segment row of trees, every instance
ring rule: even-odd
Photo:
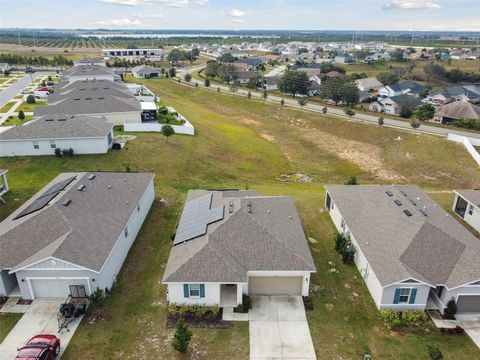
[[[322,83],[320,91],[320,96],[325,99],[328,99],[334,101],[336,105],[341,101],[349,106],[358,103],[359,99],[358,90],[357,86],[353,83],[349,81],[346,81],[340,78],[326,78]]]
[[[198,57],[200,53],[198,49],[195,48],[190,51],[186,51],[181,49],[172,49],[169,54],[168,53],[167,59],[172,65],[183,62],[188,62],[193,63]]]
[[[238,79],[238,75],[236,69],[232,63],[219,63],[213,60],[207,63],[205,70],[205,74],[207,78],[218,78],[219,80],[228,84],[233,83]]]
[[[0,63],[6,63],[10,65],[21,65],[44,66],[72,66],[73,64],[72,60],[69,59],[62,55],[58,55],[53,57],[46,57],[42,56],[34,57],[15,54],[6,53],[2,53],[0,56]]]

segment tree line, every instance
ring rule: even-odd
[[[69,59],[62,55],[58,55],[53,57],[46,57],[42,56],[34,57],[15,54],[3,53],[0,56],[0,63],[6,63],[10,65],[21,65],[44,66],[73,66],[73,61]]]

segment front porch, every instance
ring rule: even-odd
[[[236,306],[241,303],[241,287],[237,284],[220,284],[220,302],[219,306],[225,308],[232,308]],[[240,297],[238,292],[240,291]]]

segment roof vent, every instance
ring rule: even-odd
[[[386,191],[386,193],[389,197],[393,196],[393,193],[390,191]]]
[[[292,217],[293,216],[289,215],[289,219],[292,219]]]
[[[91,174],[88,176],[88,180],[93,180],[96,176],[97,175]]]
[[[81,185],[78,187],[77,188],[78,191],[85,191],[86,187],[86,186],[82,184],[83,185]]]
[[[420,212],[426,217],[428,216],[426,212],[426,209],[424,208],[419,210],[421,211]]]
[[[48,118],[50,119],[45,119],[45,121],[53,121],[53,119],[52,119]]]
[[[397,206],[401,206],[402,204],[403,203],[399,200],[398,199],[394,200],[394,202]]]
[[[407,209],[403,210],[403,212],[404,212],[406,216],[411,217],[413,214]]]
[[[109,183],[108,188],[109,189],[113,188],[112,187]]]
[[[268,214],[271,214],[271,210],[269,208],[267,211]]]
[[[66,207],[70,204],[72,200],[71,199],[67,199],[61,204]]]
[[[412,205],[416,206],[416,202],[414,200],[410,199],[408,200],[410,201]]]
[[[401,195],[407,196],[407,194],[402,190],[399,191],[403,194]]]
[[[230,200],[229,203],[229,213],[233,213],[234,209],[234,204],[233,200]]]

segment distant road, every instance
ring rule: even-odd
[[[442,136],[445,136],[449,133],[480,139],[480,133],[463,131],[451,128],[437,127],[423,124],[416,130],[412,128],[409,122],[399,120],[390,118],[383,114],[384,118],[384,126],[410,131],[418,132]],[[327,106],[327,115],[332,115],[343,118],[348,120],[362,122],[378,124],[378,118],[381,114],[376,115],[366,114],[359,112],[350,118],[344,113],[343,109],[329,106]],[[279,104],[283,98],[286,106],[322,113],[322,110],[326,105],[307,102],[306,106],[301,107],[296,99],[284,98],[274,95],[269,95],[267,101]],[[229,87],[230,86],[213,84],[208,89],[216,92],[218,87],[224,92],[237,95],[246,96],[249,91],[240,88],[233,94]],[[195,72],[201,70],[206,65],[200,65],[180,70],[179,77],[183,80],[186,74]],[[262,98],[262,93],[249,90],[254,98]],[[192,79],[191,85],[198,83],[199,87],[205,88],[203,82]]]
[[[2,107],[29,85],[38,77],[44,75],[36,73],[32,73],[34,74],[29,74],[20,79],[5,89],[0,93],[0,107]]]

